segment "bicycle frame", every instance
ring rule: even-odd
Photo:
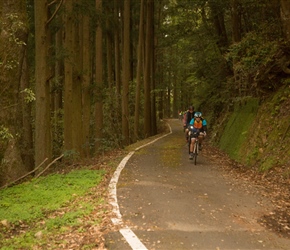
[[[199,152],[199,143],[198,138],[199,137],[195,138],[194,148],[193,153],[194,151],[194,163],[196,166],[197,161],[197,157]]]
[[[199,145],[198,134],[197,137],[195,139],[193,151],[194,155],[194,163],[196,166],[197,161],[197,157],[199,152]],[[188,150],[190,154],[190,148],[192,136],[191,138],[191,132],[189,132],[189,137]]]

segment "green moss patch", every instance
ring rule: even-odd
[[[255,118],[257,113],[258,107],[258,99],[249,99],[244,105],[236,104],[234,112],[231,115],[224,129],[223,134],[219,143],[220,148],[224,151],[229,154],[232,159],[239,160],[242,156],[238,153],[243,144],[247,139],[249,135],[249,129]]]

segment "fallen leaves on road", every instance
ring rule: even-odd
[[[259,172],[258,169],[253,169],[245,166],[230,159],[227,155],[216,148],[209,145],[206,145],[204,152],[205,156],[218,164],[220,169],[224,171],[224,174],[229,176],[234,180],[242,181],[244,188],[250,193],[254,192],[270,199],[275,209],[269,213],[262,216],[258,222],[265,227],[274,232],[286,238],[290,238],[290,178],[286,175],[282,168],[272,169],[266,172]]]

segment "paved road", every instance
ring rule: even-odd
[[[167,250],[190,249],[206,250],[245,249],[249,250],[260,249],[290,249],[290,240],[282,238],[262,227],[258,222],[261,216],[271,211],[271,203],[264,197],[260,197],[244,189],[229,177],[223,175],[218,166],[206,159],[206,145],[198,160],[197,166],[188,159],[187,148],[185,142],[181,123],[177,120],[168,121],[172,129],[171,134],[139,150],[131,157],[122,171],[117,186],[117,194],[118,202],[124,223],[131,229],[148,250],[161,249]],[[132,249],[119,232],[109,234],[106,239],[108,249],[116,250],[121,249]]]

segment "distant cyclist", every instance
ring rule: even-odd
[[[202,150],[202,142],[206,135],[207,127],[207,123],[205,119],[203,118],[202,117],[202,113],[200,112],[195,112],[194,117],[190,122],[189,125],[189,127],[193,127],[191,130],[192,135],[190,137],[191,141],[190,142],[189,158],[192,159],[193,157],[194,144],[197,137],[198,137],[199,143],[199,150]]]
[[[180,120],[182,121],[183,117],[183,111],[181,109],[178,113],[179,119]]]
[[[195,114],[194,107],[195,106],[189,106],[188,110],[184,116],[184,122],[183,120],[184,124],[185,134],[186,140],[188,140],[188,127],[190,123],[190,122],[194,117],[194,112]]]

